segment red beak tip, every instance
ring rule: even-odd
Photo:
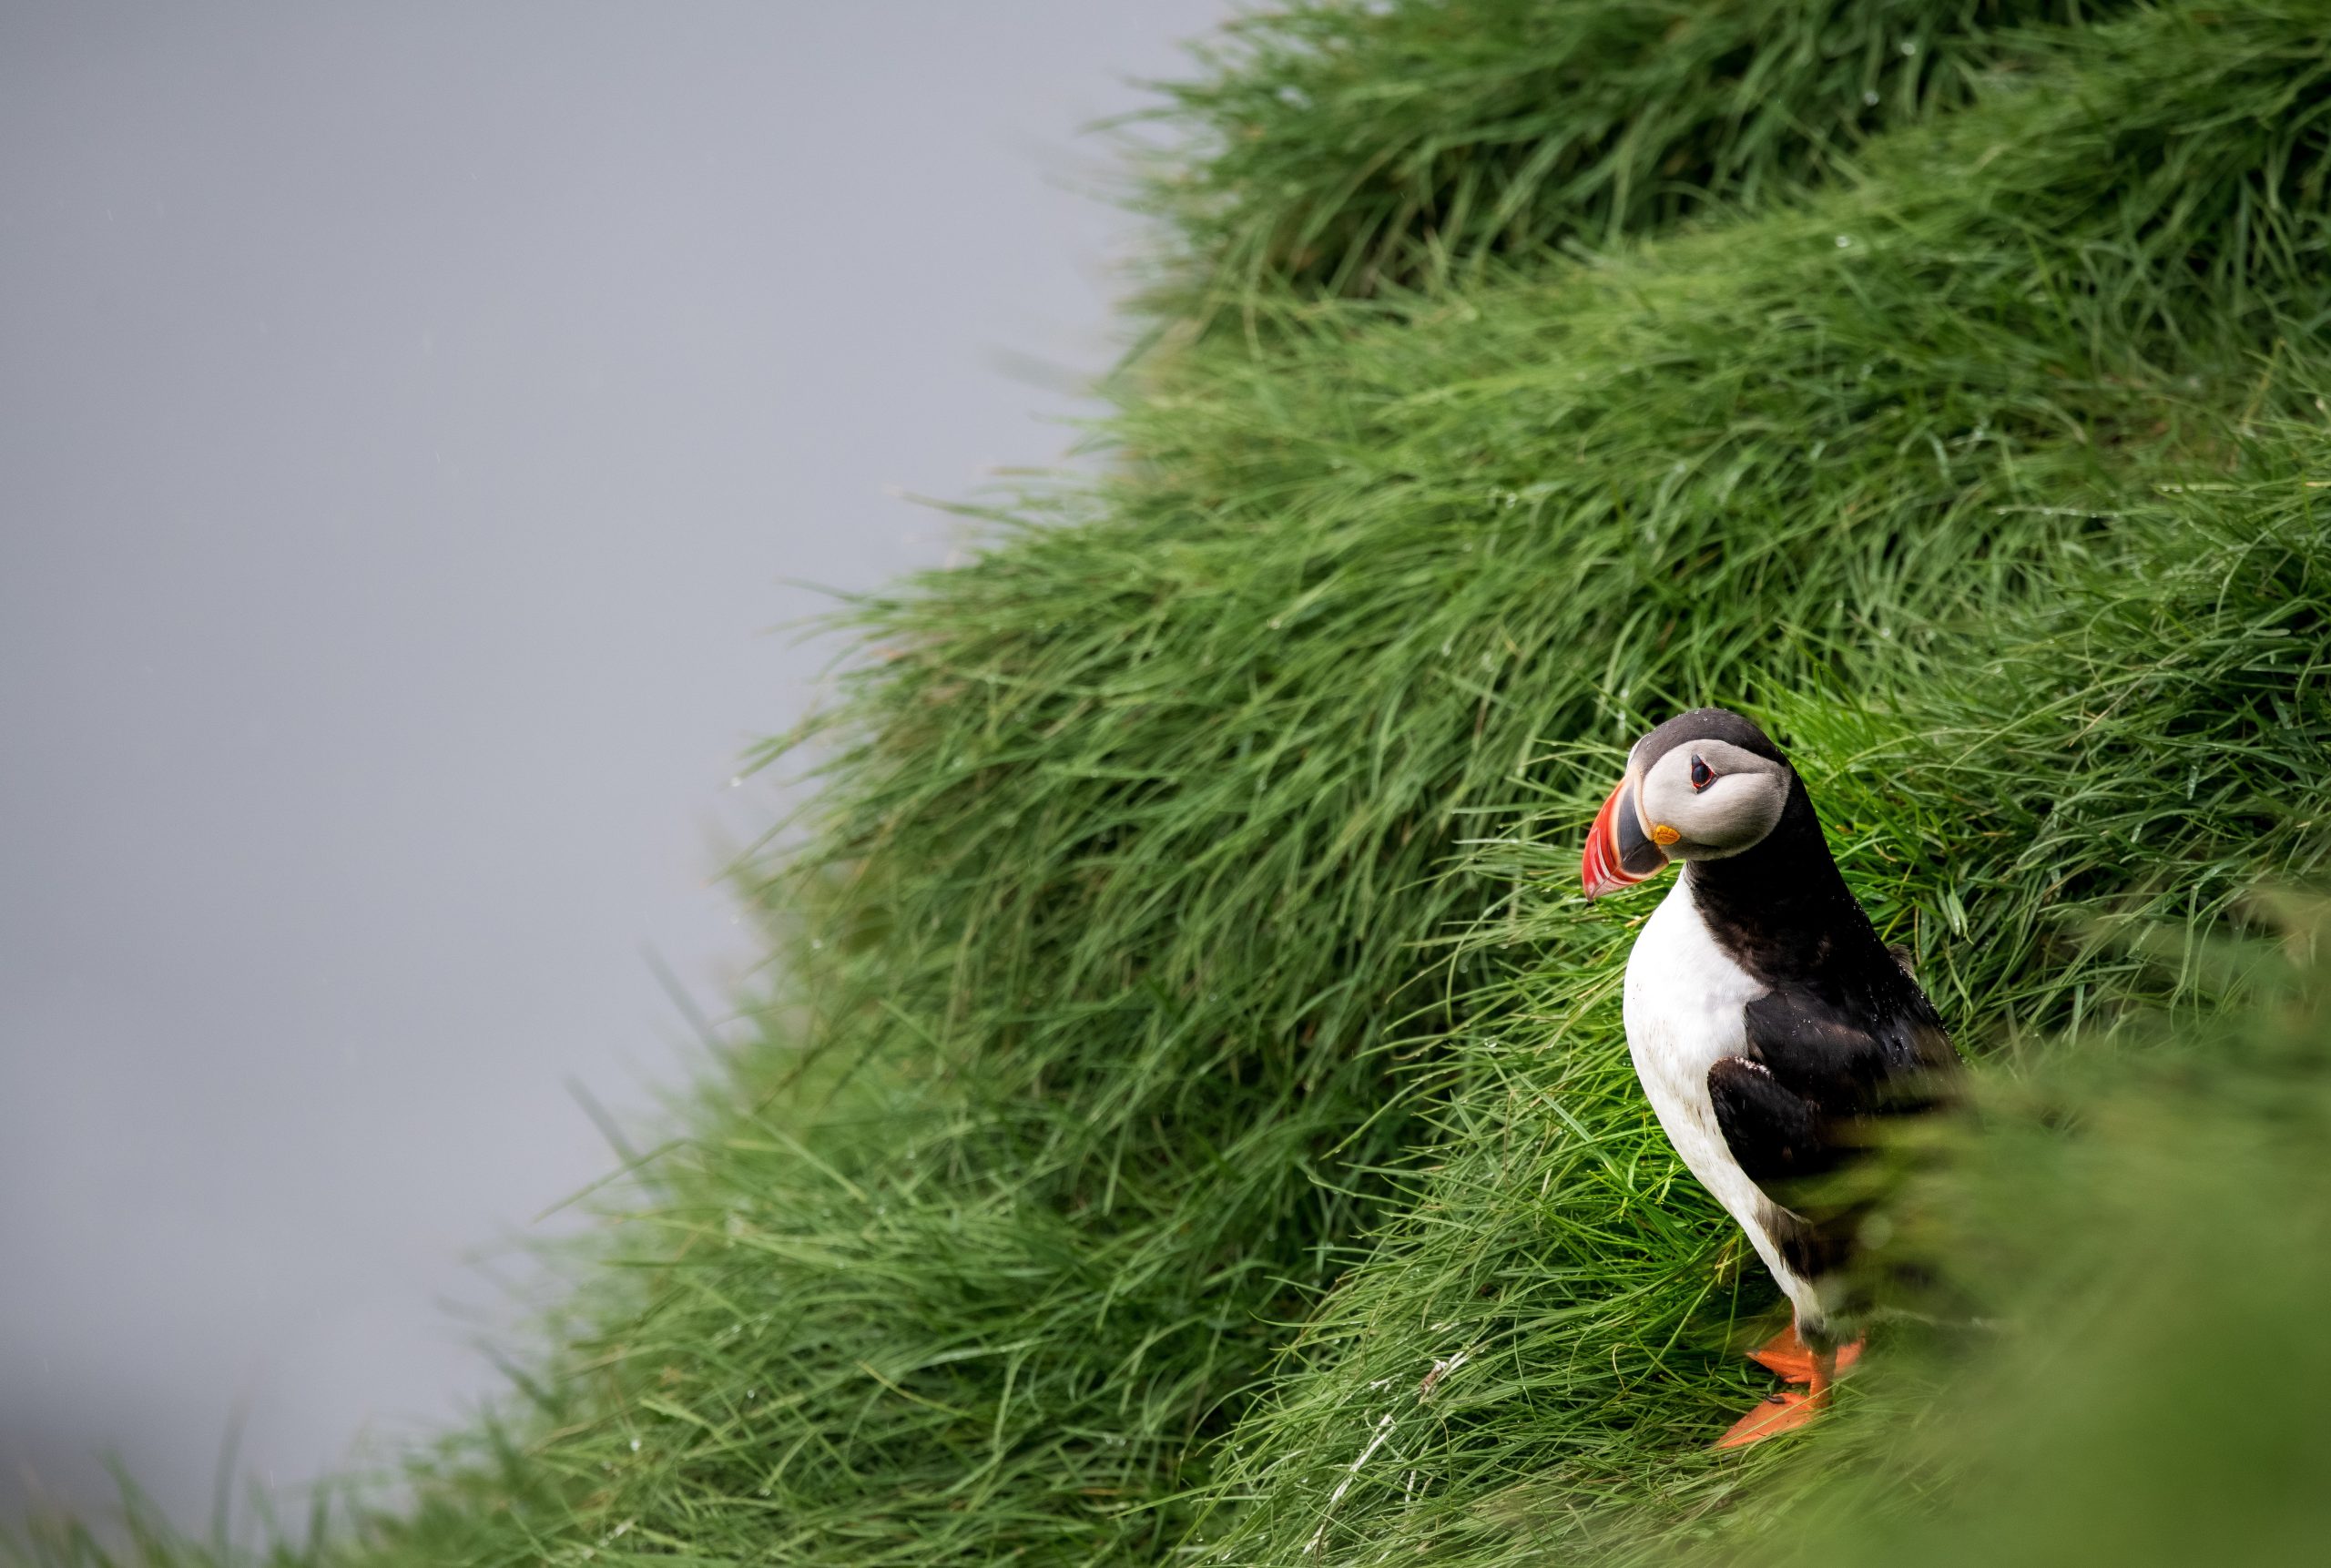
[[[1614,815],[1626,787],[1624,780],[1613,791],[1597,814],[1587,839],[1582,861],[1582,889],[1589,901],[1642,881],[1643,877],[1629,874],[1619,860],[1615,845]]]

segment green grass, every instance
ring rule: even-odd
[[[1719,1209],[1675,1168],[1634,1083],[1613,1005],[1628,935],[1645,910],[1619,901],[1583,915],[1572,890],[1583,801],[1558,799],[1475,852],[1515,893],[1471,941],[1510,959],[1510,973],[1484,987],[1476,1025],[1435,1068],[1437,1159],[1409,1179],[1410,1200],[1305,1327],[1298,1350],[1232,1441],[1244,1463],[1221,1492],[1250,1501],[1229,1519],[1232,1561],[1371,1561],[1427,1545],[1493,1562],[1532,1562],[1552,1544],[1663,1562],[1774,1459],[1718,1457],[1703,1445],[1764,1390],[1737,1352],[1773,1324],[1776,1295]],[[2110,1046],[2130,1017],[2198,1024],[2224,998],[2213,947],[2251,926],[2243,903],[2255,883],[2319,879],[2330,848],[2307,815],[2331,804],[2313,779],[2331,738],[2331,677],[2321,643],[2331,603],[2331,519],[2306,476],[2331,473],[2331,438],[2292,429],[2242,454],[2255,479],[2145,502],[2055,578],[2061,595],[2010,630],[1969,628],[1912,660],[1884,700],[1808,688],[1776,698],[1766,716],[1803,757],[1849,876],[1889,937],[1913,943],[1925,981],[1968,1044],[2039,1059]],[[1889,1462],[1888,1429],[1865,1426],[1824,1454],[1824,1464]]]
[[[1952,1262],[1955,1291],[1991,1306],[1991,1324],[1898,1335],[1886,1365],[1822,1451],[1801,1455],[1786,1483],[1744,1509],[1694,1557],[1756,1563],[2273,1563],[2311,1561],[2326,1522],[2320,1403],[2331,1374],[2315,1322],[2322,1295],[2331,1206],[2322,1159],[2331,1027],[2319,955],[2326,932],[2320,905],[2280,911],[2282,942],[2304,960],[2295,967],[2264,942],[2213,955],[2220,984],[2240,977],[2247,1003],[2175,1025],[2133,1025],[2114,1048],[2051,1054],[2014,1083],[1990,1082],[1981,1120],[1953,1149],[1949,1173],[1898,1206],[1903,1247]]]
[[[2108,15],[2126,6],[2049,0],[1750,0],[1746,3],[1543,4],[1543,0],[1402,0],[1367,8],[1313,0],[1245,16],[1202,47],[1203,77],[1162,85],[1169,121],[1199,133],[1198,152],[1162,159],[1148,181],[1150,199],[1174,219],[1176,304],[1267,303],[1281,293],[1349,295],[1479,277],[1493,258],[1542,260],[1564,248],[1605,248],[1715,208],[1760,205],[1850,168],[1874,133],[1968,104],[1984,78],[2031,67],[2043,45],[2022,30]]]
[[[2224,952],[2261,940],[2251,890],[2319,877],[2326,699],[2325,160],[2331,5],[2071,8],[1451,3],[1258,17],[1173,103],[1197,139],[1145,188],[1162,222],[1152,345],[1118,377],[1107,473],[992,498],[979,558],[844,610],[865,652],[834,709],[767,758],[819,759],[807,845],[745,869],[782,979],[749,1007],[758,1035],[691,1104],[502,1411],[417,1464],[412,1504],[341,1528],[309,1555],[364,1563],[1237,1563],[1786,1560],[1846,1561],[1943,1517],[2024,1530],[2046,1502],[1970,1503],[2041,1432],[2088,1432],[2111,1401],[2050,1402],[2032,1367],[2068,1358],[2101,1388],[2148,1354],[2151,1319],[2061,1345],[2054,1324],[2112,1315],[2061,1236],[2133,1237],[2107,1175],[2191,1169],[2226,1142],[2261,1151],[2207,1193],[2289,1166],[2303,1139],[2244,1130],[2307,1074],[2311,978],[2233,986]],[[1903,1329],[1812,1437],[1718,1462],[1705,1444],[1758,1390],[1734,1351],[1771,1292],[1657,1134],[1626,1066],[1613,989],[1643,899],[1587,908],[1575,896],[1576,840],[1627,740],[1653,718],[1707,699],[1756,710],[1796,749],[1851,876],[1984,1069],[1996,1118],[1936,1155],[1893,1223],[1961,1319],[1975,1302],[2041,1326],[2026,1337]],[[2291,1268],[2171,1321],[2219,1333],[2311,1285]],[[2209,1075],[2213,1121],[2189,1138],[2162,1109],[2183,1060]],[[2183,1207],[2168,1240],[2173,1281],[2214,1266],[2206,1215]],[[2087,1471],[2092,1510],[2149,1473],[2133,1461]],[[98,1560],[61,1525],[28,1548],[44,1563]],[[2012,1171],[2052,1196],[2001,1227]],[[2123,1101],[2096,1061],[2145,1061]],[[2313,1177],[2290,1182],[2289,1223],[2316,1213]],[[140,1561],[209,1561],[158,1534]]]

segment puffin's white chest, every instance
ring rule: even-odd
[[[1624,1021],[1634,1064],[1663,1128],[1688,1168],[1743,1227],[1761,1257],[1793,1299],[1805,1293],[1804,1306],[1812,1306],[1810,1286],[1783,1264],[1766,1217],[1774,1206],[1737,1166],[1716,1123],[1707,1087],[1707,1073],[1719,1058],[1742,1053],[1746,1042],[1743,1008],[1767,989],[1737,964],[1710,936],[1689,893],[1687,869],[1642,929],[1630,955],[1624,988]]]

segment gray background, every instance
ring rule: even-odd
[[[726,788],[742,748],[804,710],[825,652],[769,630],[820,606],[780,577],[860,586],[946,555],[955,525],[884,494],[972,494],[990,463],[1057,460],[1074,397],[1006,373],[1005,350],[1087,375],[1105,366],[1126,221],[1071,188],[1110,166],[1082,125],[1148,101],[1125,78],[1172,75],[1226,0],[770,0],[759,5],[178,5],[0,0],[0,1517],[38,1494],[87,1505],[110,1496],[96,1457],[108,1444],[180,1519],[199,1522],[232,1412],[245,1410],[244,1461],[281,1488],[454,1417],[495,1381],[455,1303],[502,1322],[513,1308],[476,1265],[611,1162],[567,1080],[634,1120],[696,1051],[641,952],[651,948],[713,1009],[753,953],[709,874],[775,808],[766,787]]]

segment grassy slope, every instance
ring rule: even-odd
[[[1715,1463],[1697,1445],[1756,1392],[1728,1347],[1771,1295],[1707,1201],[1677,1174],[1632,1085],[1613,1005],[1625,930],[1563,894],[1594,773],[1549,788],[1545,834],[1491,822],[1479,860],[1507,873],[1514,897],[1485,923],[1481,946],[1529,955],[1483,991],[1452,1059],[1438,1066],[1440,1156],[1322,1310],[1264,1407],[1233,1436],[1222,1551],[1228,1560],[1376,1561],[1427,1545],[1478,1562],[1533,1560],[1552,1546],[1671,1558],[1674,1540],[1782,1456]],[[2317,669],[2326,552],[2307,480],[2325,454],[2314,431],[2238,432],[2248,399],[2216,436],[2122,430],[2109,456],[2122,500],[2059,492],[2056,501],[2095,509],[2031,604],[1784,690],[1762,658],[1676,696],[1758,697],[1825,785],[1832,828],[1869,903],[1920,947],[1929,984],[1977,1048],[2020,1024],[2078,1024],[2134,999],[2175,997],[2191,972],[2149,970],[2126,952],[2131,924],[2206,930],[2252,880],[2318,870],[2312,781],[2330,718]],[[2078,82],[1970,112],[1949,134],[1991,178],[1959,184],[1922,160],[1923,203],[1903,162],[1816,211],[1879,260],[1948,258],[1943,281],[1881,299],[1904,346],[1915,353],[1929,320],[1965,310],[1949,285],[2011,268],[2021,239],[2038,312],[1981,311],[2048,355],[2079,342],[2037,385],[2087,369],[2113,385],[2152,385],[2192,418],[2211,398],[2177,371],[2249,299],[2231,279],[2186,294],[2191,272],[2226,252],[2227,221],[2193,210],[2246,184],[2230,164],[2200,175],[2188,158],[2255,158],[2258,186],[2316,164],[2271,144],[2308,134],[2282,95],[2320,91],[2319,18],[2249,18],[2288,46],[2157,17],[2089,41]],[[2321,362],[2285,357],[2316,337],[2320,241],[2302,220],[2282,249],[2286,313],[2255,338],[2255,392],[2320,384]],[[2148,484],[2205,453],[2207,488],[2166,513]],[[1916,376],[1932,387],[1956,357],[1936,356]],[[1736,262],[1749,231],[1710,236]],[[2150,379],[2095,356],[2143,359]],[[2047,280],[2085,267],[2083,284],[2063,289]],[[1985,354],[1978,374],[2015,371]]]
[[[1532,827],[1480,849],[1522,891],[1477,940],[1523,958],[1494,990],[1506,1004],[1498,1032],[1469,1034],[1445,1066],[1440,1160],[1413,1182],[1414,1200],[1308,1326],[1301,1355],[1234,1439],[1247,1472],[1225,1487],[1261,1500],[1231,1522],[1231,1561],[1370,1561],[1427,1544],[1493,1562],[1533,1562],[1551,1546],[1602,1545],[1611,1560],[1672,1561],[1674,1535],[1709,1530],[1708,1512],[1792,1460],[1778,1450],[1719,1459],[1702,1445],[1766,1387],[1737,1357],[1741,1342],[1773,1327],[1774,1292],[1711,1202],[1674,1169],[1634,1084],[1613,1004],[1634,910],[1583,918],[1565,892],[1579,808],[1566,799]],[[2331,695],[2320,644],[2331,616],[2331,517],[2306,479],[2331,471],[2331,445],[2317,430],[2279,430],[2244,455],[2255,479],[2121,519],[2122,534],[2062,578],[2065,596],[2027,624],[1950,636],[1888,697],[1797,691],[1775,702],[1770,717],[1800,748],[1852,878],[1884,926],[1921,949],[1923,973],[1973,1047],[2010,1043],[2016,1023],[2054,1023],[2101,1051],[2128,1007],[2178,1008],[2188,1023],[2216,998],[2201,932],[2222,931],[2254,882],[2319,878],[2329,846],[2309,818],[2327,803],[2314,778],[2331,736]],[[1817,1435],[1821,1464],[1902,1468],[1892,1427],[1869,1422]]]
[[[1550,247],[1614,244],[1722,204],[1742,207],[1796,191],[1846,167],[1875,132],[1965,104],[1980,77],[2017,59],[2014,28],[2095,17],[2125,7],[2041,0],[1763,0],[1548,5],[1542,0],[1397,0],[1374,7],[1298,2],[1241,20],[1203,52],[1212,68],[1199,80],[1167,85],[1176,117],[1212,132],[1210,157],[1168,160],[1153,192],[1216,303],[1376,291],[1478,277],[1493,257],[1541,257]]]
[[[2331,1073],[2331,1013],[2319,960],[2327,929],[2319,906],[2288,913],[2285,945],[2306,962],[2293,973],[2271,950],[2216,953],[2213,976],[2245,972],[2250,1001],[2178,1025],[2131,1028],[2122,1049],[2052,1056],[1994,1092],[1945,1181],[1905,1202],[1902,1217],[2000,1314],[1992,1329],[1903,1340],[1833,1433],[1692,1553],[1642,1552],[1664,1563],[2051,1564],[2299,1563],[2317,1557],[2327,1516],[2321,1401],[2331,1379],[2318,1323],[2331,1220],[2322,1154]]]
[[[1127,376],[1112,477],[1022,498],[981,560],[853,612],[875,653],[833,719],[816,848],[755,885],[793,980],[611,1237],[616,1257],[504,1425],[456,1440],[422,1476],[420,1502],[331,1549],[380,1563],[1128,1561],[1211,1543],[1231,1561],[1366,1559],[1426,1543],[1485,1563],[1601,1543],[1613,1553],[1768,1550],[1758,1523],[1808,1485],[1786,1452],[1716,1468],[1699,1445],[1750,1389],[1721,1342],[1762,1297],[1632,1095],[1608,999],[1630,911],[1584,912],[1562,891],[1570,844],[1624,738],[1648,714],[1712,697],[1759,705],[1797,745],[1868,897],[1918,943],[1939,999],[1972,1044],[2185,993],[2078,916],[2207,927],[2254,876],[2312,869],[2316,840],[2285,823],[2325,736],[2307,653],[2323,623],[2309,468],[2325,279],[2319,219],[2324,5],[2150,13],[2071,34],[2001,39],[1996,6],[1595,5],[1311,9],[1271,24],[1184,106],[1220,139],[1161,195],[1186,245],[1160,347]],[[1917,1462],[1882,1421],[1842,1420],[1823,1441],[1873,1478]],[[1844,1543],[1877,1513],[1822,1492]]]

